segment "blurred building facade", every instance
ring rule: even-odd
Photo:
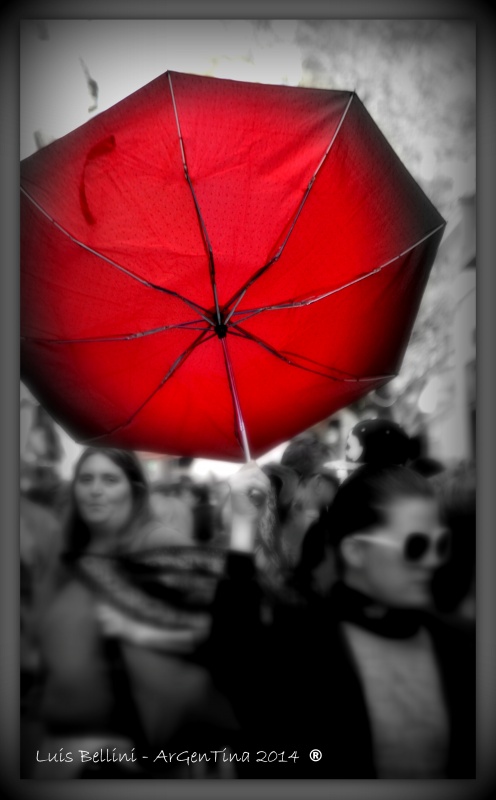
[[[453,305],[453,363],[441,375],[431,375],[426,383],[425,392],[434,384],[433,398],[424,397],[429,412],[426,427],[432,453],[444,460],[475,459],[476,451],[476,195],[460,198],[458,214],[440,246],[440,256],[448,255],[458,266],[451,288]]]

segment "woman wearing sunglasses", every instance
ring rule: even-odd
[[[475,652],[471,635],[440,619],[432,612],[431,583],[435,572],[449,558],[449,532],[441,518],[433,488],[425,478],[403,466],[368,466],[359,467],[339,488],[330,510],[329,542],[336,556],[339,578],[325,599],[314,602],[300,619],[277,614],[277,623],[263,636],[253,623],[253,608],[247,609],[250,584],[243,585],[238,568],[236,582],[224,587],[224,606],[232,610],[231,623],[224,631],[224,649],[220,656],[224,668],[229,664],[234,706],[243,709],[242,730],[253,745],[285,754],[286,764],[279,757],[273,765],[253,769],[247,777],[340,778],[345,779],[391,778],[396,779],[475,778]]]
[[[364,466],[342,486],[331,513],[331,541],[335,549],[342,577],[347,586],[363,593],[388,608],[407,609],[422,608],[431,604],[431,583],[435,571],[448,560],[450,553],[450,532],[441,519],[437,500],[431,487],[421,476],[403,467],[374,468]]]
[[[329,598],[329,609],[338,633],[337,650],[342,645],[344,663],[348,661],[349,673],[356,682],[348,701],[357,709],[353,727],[362,723],[361,747],[362,767],[378,777],[401,778],[469,777],[474,775],[474,657],[462,633],[450,628],[431,613],[432,603],[431,585],[435,573],[450,557],[450,533],[440,516],[437,498],[431,485],[421,476],[402,466],[379,467],[365,466],[360,468],[340,487],[332,507],[330,537],[336,555],[340,577]]]

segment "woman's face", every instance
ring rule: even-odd
[[[88,527],[107,532],[113,532],[120,529],[128,523],[131,517],[133,506],[133,499],[131,483],[123,470],[104,454],[95,454],[88,457],[81,466],[75,481],[74,490],[75,501],[80,515]]]
[[[434,573],[442,563],[434,547],[430,548],[421,559],[415,562],[409,562],[404,556],[405,540],[412,534],[422,533],[433,544],[442,536],[446,535],[446,529],[440,520],[436,500],[420,497],[418,498],[399,498],[393,501],[385,511],[385,522],[361,540],[362,556],[359,569],[362,586],[369,595],[380,602],[393,607],[421,607],[429,604],[431,600],[431,584]]]

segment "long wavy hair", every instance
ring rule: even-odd
[[[81,516],[75,497],[75,485],[82,467],[89,458],[94,455],[103,455],[123,470],[130,484],[132,493],[132,508],[130,520],[122,532],[123,537],[131,537],[140,526],[153,518],[149,500],[149,486],[142,466],[137,456],[131,451],[101,447],[88,447],[82,453],[75,466],[73,478],[69,490],[69,498],[65,529],[65,544],[63,552],[64,561],[73,561],[83,554],[91,540],[91,532],[88,526]]]

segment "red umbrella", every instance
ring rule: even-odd
[[[445,223],[399,160],[356,95],[350,92],[253,84],[168,72],[21,163],[21,359],[23,380],[58,421],[79,441],[151,451],[237,460],[258,455],[375,389],[397,375]]]

